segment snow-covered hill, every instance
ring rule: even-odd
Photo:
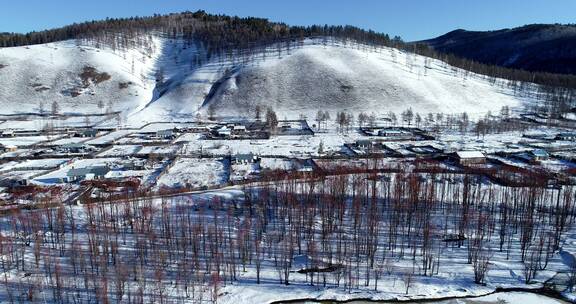
[[[150,99],[153,86],[150,76],[153,72],[155,59],[153,54],[149,57],[134,50],[128,52],[116,53],[110,50],[100,50],[89,47],[78,46],[72,41],[40,45],[0,49],[0,64],[5,65],[0,71],[0,110],[1,114],[39,112],[42,102],[45,110],[49,111],[53,102],[57,101],[62,112],[89,113],[99,113],[111,104],[113,111],[129,111],[136,108],[145,101]],[[86,69],[94,68],[94,75],[109,75],[98,81],[85,77],[85,82],[81,75]]]
[[[439,62],[431,60],[425,68],[425,57],[410,55],[408,61],[413,61],[407,65],[406,55],[397,50],[386,49],[381,52],[366,52],[348,48],[336,47],[308,46],[280,60],[270,60],[258,66],[241,69],[223,83],[217,93],[209,102],[215,104],[221,111],[233,115],[237,110],[244,111],[254,104],[270,105],[282,113],[288,113],[293,116],[299,113],[307,113],[321,109],[335,111],[339,109],[355,112],[401,112],[411,107],[417,112],[440,112],[455,113],[462,112],[479,113],[500,109],[502,105],[518,106],[521,102],[507,92],[478,77],[469,77],[465,80],[462,71],[455,71]]]
[[[278,112],[280,117],[295,117],[301,114],[313,116],[317,110],[385,113],[390,111],[401,112],[411,107],[419,113],[432,112],[482,114],[488,111],[497,111],[504,105],[517,107],[531,101],[514,96],[511,90],[493,84],[485,78],[448,66],[442,62],[388,48],[375,50],[341,45],[326,46],[307,41],[303,47],[279,52],[272,46],[265,52],[247,57],[209,58],[203,54],[202,48],[176,40],[154,37],[149,48],[145,50],[132,49],[128,51],[92,48],[70,41],[33,46],[0,49],[0,113],[38,112],[40,103],[48,110],[53,100],[58,102],[62,112],[93,113],[107,110],[97,106],[110,105],[112,111],[121,111],[129,123],[152,121],[192,120],[199,113],[205,117],[209,105],[213,105],[219,116],[252,116],[255,105],[270,106]]]

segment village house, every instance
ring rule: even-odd
[[[528,151],[524,151],[510,154],[511,157],[529,163],[536,163],[540,161],[545,160],[549,158],[549,155],[547,151],[542,149],[536,149],[534,150]],[[503,154],[507,157],[509,155]]]
[[[183,130],[183,132],[194,133],[203,133],[210,130],[209,129],[207,126],[190,126]]]
[[[486,161],[486,157],[482,152],[478,151],[458,151],[455,156],[459,164],[463,165],[467,165],[484,164]]]
[[[358,140],[356,141],[356,145],[358,148],[365,149],[372,149],[374,146],[373,142],[370,140]]]
[[[2,137],[14,137],[15,135],[13,130],[5,130],[0,133],[1,138]]]
[[[532,160],[536,161],[540,161],[545,160],[549,158],[549,156],[548,152],[542,149],[537,149],[529,152],[530,156],[531,156]]]
[[[29,181],[29,179],[25,176],[14,175],[12,176],[4,177],[0,177],[0,187],[9,187],[9,188],[28,185]]]
[[[216,130],[217,135],[221,137],[229,137],[232,133],[231,129],[226,126],[223,126]]]
[[[63,168],[68,162],[67,160],[63,159],[57,159],[51,160],[42,159],[38,160],[31,160],[25,161],[21,163],[16,166],[11,167],[10,170],[17,171],[33,171],[50,170]]]
[[[431,155],[441,153],[443,152],[443,150],[438,148],[431,145],[423,145],[421,146],[409,145],[406,149],[415,153],[415,154],[422,155]]]
[[[235,135],[242,135],[246,133],[246,127],[242,125],[235,125],[232,129],[232,134]]]
[[[572,140],[576,140],[576,132],[568,132],[564,133],[561,133],[556,136],[556,139],[559,140],[565,140],[567,141]]]
[[[135,178],[140,179],[144,177],[146,173],[145,171],[139,170],[112,170],[107,173],[104,178],[107,180],[122,181]]]
[[[98,130],[90,128],[85,130],[84,130],[78,135],[81,137],[96,137],[98,134]]]
[[[232,164],[237,165],[254,163],[257,159],[255,155],[251,153],[247,153],[249,154],[236,154],[232,156]]]
[[[18,149],[17,146],[13,145],[6,145],[0,144],[0,152],[13,152],[17,150]]]
[[[60,148],[60,150],[66,153],[71,153],[75,154],[78,153],[83,153],[88,150],[89,150],[88,146],[85,145],[80,143],[71,143],[63,145]]]
[[[122,168],[126,170],[141,170],[145,169],[145,167],[146,161],[141,159],[132,159],[123,163]]]
[[[94,166],[81,168],[74,168],[70,169],[67,173],[67,181],[72,182],[86,180],[92,180],[103,179],[110,170],[109,166],[101,165]]]
[[[314,170],[315,164],[313,160],[311,159],[296,159],[298,160],[294,160],[293,164],[296,171],[304,173],[313,172]]]
[[[166,139],[171,139],[175,138],[175,134],[173,130],[172,129],[168,129],[166,130],[160,130],[156,132],[156,136],[157,138]]]
[[[410,137],[413,135],[409,132],[403,131],[404,130],[390,129],[382,129],[378,131],[378,136],[393,138],[403,138]]]

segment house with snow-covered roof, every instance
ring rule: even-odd
[[[95,129],[91,128],[89,128],[84,130],[78,135],[81,137],[96,137],[98,135],[99,131]]]
[[[109,166],[101,165],[94,166],[79,168],[73,168],[66,173],[68,182],[87,180],[101,179],[105,177],[110,170]]]
[[[576,132],[564,132],[566,133],[561,133],[556,136],[556,139],[559,140],[576,140]]]
[[[486,162],[486,157],[483,152],[479,151],[459,151],[455,153],[455,156],[459,164],[463,165],[467,165],[482,164]]]
[[[546,150],[540,149],[536,149],[529,152],[533,160],[538,161],[545,160],[549,158],[549,154]]]
[[[236,135],[240,135],[246,133],[246,126],[242,125],[234,125],[232,129],[232,134]]]
[[[358,148],[365,149],[372,149],[374,145],[374,144],[371,140],[361,139],[356,141],[356,145]]]
[[[256,161],[256,157],[255,155],[251,153],[246,153],[248,154],[236,154],[232,156],[232,163],[235,164],[248,164],[252,163]]]
[[[223,137],[228,137],[232,134],[232,130],[228,127],[226,126],[222,126],[216,130],[217,135]]]
[[[175,138],[175,134],[173,129],[165,129],[163,130],[158,130],[156,133],[156,137],[163,139],[171,139]]]

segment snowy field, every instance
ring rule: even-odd
[[[188,187],[192,187],[196,188],[200,187],[220,185],[225,184],[228,180],[229,171],[227,161],[222,160],[202,159],[180,158],[171,166],[167,173],[161,176],[157,183],[158,188],[166,187],[171,188]]]
[[[232,164],[231,169],[230,180],[235,181],[239,181],[251,179],[256,178],[260,172],[260,165],[257,163],[251,163],[249,164]]]
[[[271,156],[276,155],[292,157],[318,156],[318,148],[322,142],[324,146],[324,153],[334,153],[342,151],[345,148],[342,146],[345,142],[354,140],[357,136],[345,134],[333,134],[318,136],[285,136],[273,137],[268,140],[236,140],[232,141],[224,140],[203,140],[197,136],[191,136],[187,138],[186,150],[197,153],[200,147],[202,147],[202,152],[209,155],[237,154],[254,153],[252,154]]]
[[[282,158],[262,158],[260,161],[260,166],[262,170],[269,170],[273,171],[276,170],[289,171],[294,169],[294,166],[291,160]]]

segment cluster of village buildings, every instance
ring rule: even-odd
[[[325,169],[326,162],[375,158],[410,159],[427,159],[460,166],[470,166],[499,163],[524,167],[534,166],[552,159],[568,164],[567,169],[576,161],[576,132],[560,131],[553,134],[524,134],[525,141],[521,144],[502,146],[500,150],[472,149],[462,146],[448,146],[434,134],[414,127],[365,127],[352,131],[355,135],[341,135],[345,138],[356,138],[345,141],[340,150],[323,149],[324,141],[306,152],[283,153],[268,149],[260,152],[235,150],[236,143],[244,142],[264,144],[269,140],[281,137],[294,138],[294,150],[298,150],[298,138],[325,137],[325,133],[315,133],[314,127],[310,128],[305,120],[283,120],[272,130],[264,122],[256,121],[229,123],[159,123],[134,129],[123,129],[100,127],[69,127],[51,130],[51,134],[36,130],[3,129],[0,134],[0,187],[4,190],[27,185],[46,186],[64,184],[79,184],[94,180],[113,180],[138,179],[142,186],[157,187],[161,179],[180,178],[173,170],[185,168],[184,163],[193,171],[194,161],[203,164],[210,161],[218,161],[218,166],[207,168],[224,168],[219,183],[256,179],[264,172],[278,170],[306,172]],[[191,172],[189,177],[182,173],[183,178],[207,178]],[[224,142],[230,149],[219,150]],[[182,185],[167,183],[166,187]]]

